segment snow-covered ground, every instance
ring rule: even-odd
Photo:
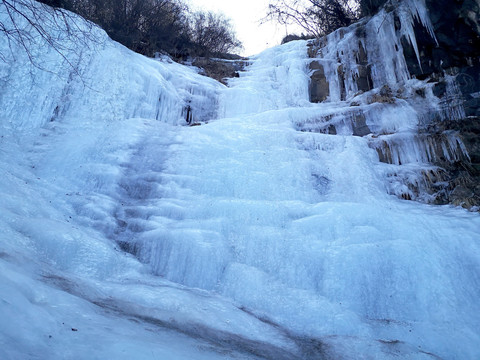
[[[168,59],[153,60],[142,57],[107,39],[101,30],[95,30],[96,44],[72,46],[68,65],[60,55],[40,43],[32,50],[43,66],[33,66],[18,44],[11,53],[3,36],[0,45],[5,61],[0,61],[0,359],[250,359],[257,358],[280,359],[475,359],[480,357],[480,217],[463,209],[402,201],[388,194],[384,170],[367,138],[297,131],[297,125],[332,113],[341,114],[349,104],[340,101],[311,104],[308,100],[307,46],[301,41],[273,48],[251,59],[251,65],[226,87]],[[414,110],[400,105],[397,116],[382,115],[383,126],[402,126]],[[185,126],[186,107],[191,107],[195,121],[209,122],[195,127]]]

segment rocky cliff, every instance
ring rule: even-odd
[[[476,210],[480,204],[480,72],[480,0],[459,1],[449,0],[434,1],[428,0],[391,0],[386,3],[375,16],[367,18],[348,28],[340,29],[326,37],[312,41],[309,49],[311,75],[310,98],[311,102],[342,101],[350,105],[347,109],[312,120],[310,126],[302,126],[302,130],[338,134],[348,133],[366,138],[372,148],[376,149],[389,179],[389,192],[405,199],[437,204],[453,204]],[[409,119],[397,119],[400,108],[410,110]]]

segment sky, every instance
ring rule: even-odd
[[[232,20],[238,39],[244,44],[244,49],[240,55],[248,56],[257,54],[269,47],[278,45],[286,34],[286,30],[284,26],[271,22],[261,25],[259,20],[265,16],[268,5],[268,0],[190,0],[190,4],[195,8],[209,10],[222,13]]]

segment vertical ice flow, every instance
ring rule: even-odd
[[[405,193],[405,182],[390,182],[388,177],[421,181],[416,171],[419,166],[431,177],[440,176],[436,169],[423,167],[438,153],[432,145],[412,136],[419,120],[417,109],[432,99],[427,88],[424,100],[395,99],[393,104],[378,102],[379,88],[358,95],[358,43],[364,48],[372,68],[372,87],[402,83],[408,93],[423,86],[409,77],[391,14],[382,12],[367,23],[365,35],[359,36],[357,25],[329,35],[321,57],[331,89],[329,102],[309,104],[307,42],[293,42],[267,51],[251,59],[251,65],[226,87],[168,60],[156,61],[136,55],[108,41],[96,53],[85,49],[81,70],[91,87],[69,77],[68,67],[62,68],[59,79],[36,70],[34,82],[19,62],[10,64],[1,88],[2,154],[2,237],[0,259],[3,274],[1,311],[8,316],[18,303],[36,316],[15,318],[30,340],[3,347],[0,351],[52,349],[45,329],[59,332],[59,316],[82,325],[78,336],[97,335],[109,355],[120,353],[125,343],[131,346],[125,353],[149,357],[144,348],[158,350],[157,338],[158,324],[198,337],[248,351],[269,349],[270,358],[304,358],[312,355],[348,358],[479,358],[479,348],[479,216],[456,209],[400,201],[386,192]],[[445,134],[449,141],[438,143],[445,157],[461,156],[456,134]],[[392,163],[381,165],[373,143],[387,142]],[[61,351],[83,351],[93,336],[55,347]],[[185,109],[190,104],[195,121],[210,120],[201,126],[185,127]],[[18,334],[18,329],[2,321],[0,335]],[[426,24],[420,1],[409,5]],[[122,249],[135,254],[142,263],[125,253]],[[41,55],[58,62],[51,53]],[[194,342],[192,350],[205,347]],[[71,308],[86,316],[72,315]],[[171,343],[180,341],[177,333]]]

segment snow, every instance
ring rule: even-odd
[[[0,318],[0,358],[90,359],[94,358],[243,359],[300,359],[309,358],[382,359],[479,358],[480,217],[460,208],[401,201],[388,193],[393,184],[386,175],[402,171],[415,178],[415,167],[425,168],[431,160],[421,142],[412,148],[403,144],[416,144],[411,136],[420,118],[415,104],[405,100],[393,104],[367,103],[366,96],[358,98],[369,129],[399,143],[393,164],[380,164],[373,142],[384,139],[352,136],[352,120],[344,116],[352,109],[336,95],[320,105],[308,103],[308,59],[306,42],[298,41],[268,50],[250,60],[250,65],[226,87],[168,59],[146,59],[105,38],[104,42],[76,51],[79,77],[59,55],[38,43],[39,57],[54,65],[55,74],[32,66],[21,49],[14,53],[17,60],[3,63],[0,96],[0,197]],[[342,130],[333,135],[298,130],[330,116]],[[377,84],[404,81],[408,90],[420,86],[399,67],[395,73],[377,75]],[[446,153],[461,156],[461,145],[452,133],[444,145]],[[183,126],[188,105],[201,126]],[[345,31],[343,47],[357,41],[352,30]],[[332,34],[323,55],[332,53],[330,42],[341,35]],[[104,39],[104,33],[95,28],[94,35]],[[368,54],[381,56],[377,46]],[[333,79],[336,69],[325,71]],[[410,168],[400,168],[399,163],[407,162]]]

